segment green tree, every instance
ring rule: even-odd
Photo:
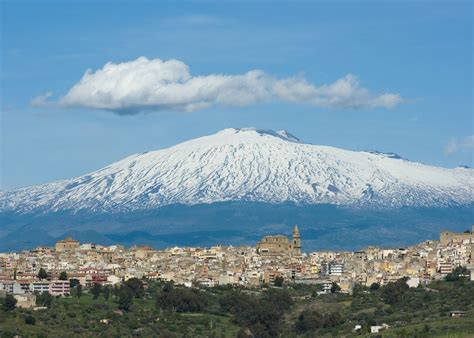
[[[79,284],[77,284],[76,289],[76,294],[77,298],[80,298],[82,295],[82,286],[79,282]]]
[[[299,315],[297,320],[294,326],[294,329],[297,333],[302,334],[309,331],[315,331],[322,328],[332,328],[341,325],[343,321],[341,314],[338,312],[334,312],[322,314],[315,310],[305,310]]]
[[[35,325],[36,324],[36,320],[32,315],[28,315],[24,318],[25,324],[31,325]]]
[[[284,282],[284,281],[283,277],[279,276],[277,276],[274,280],[274,285],[277,287],[282,287]]]
[[[281,320],[284,314],[282,309],[290,306],[287,301],[280,302],[273,298],[284,294],[283,292],[288,290],[272,289],[271,293],[265,294],[260,298],[250,295],[239,290],[232,290],[224,294],[220,299],[220,305],[222,310],[229,313],[234,317],[235,321],[239,326],[248,328],[255,337],[259,337],[278,336],[281,330]],[[281,297],[286,299],[286,296]]]
[[[318,329],[323,327],[324,323],[324,319],[322,315],[317,311],[304,310],[299,316],[294,326],[294,329],[297,333],[302,334],[308,331],[314,331]]]
[[[357,283],[355,284],[354,285],[352,291],[353,296],[356,297],[362,295],[363,295],[367,292],[368,288]]]
[[[103,295],[105,300],[108,301],[110,296],[111,291],[109,286],[105,286],[103,289]]]
[[[196,289],[180,288],[176,288],[170,283],[166,283],[161,292],[157,298],[157,307],[161,309],[167,310],[171,310],[179,312],[199,312],[204,310],[208,303],[206,298],[202,292]]]
[[[118,297],[118,301],[119,309],[126,311],[129,311],[133,303],[133,293],[128,286],[125,285],[120,288]]]
[[[64,271],[62,271],[59,276],[59,280],[68,280],[68,277],[66,272]]]
[[[336,293],[340,291],[341,291],[341,289],[339,285],[335,282],[333,282],[331,288],[331,293]]]
[[[288,290],[282,289],[284,290],[278,289],[267,289],[262,295],[262,299],[260,300],[270,303],[271,307],[276,309],[282,313],[290,309],[293,304],[293,300]]]
[[[373,291],[380,289],[380,284],[375,282],[370,285],[370,290]]]
[[[136,278],[129,278],[125,283],[126,286],[130,289],[132,293],[135,298],[142,298],[144,295],[144,287],[143,283],[140,279]]]
[[[95,283],[91,289],[90,292],[93,296],[94,299],[98,299],[102,290],[102,285],[98,283]]]
[[[73,279],[75,278],[71,279],[70,280],[70,288],[73,288],[80,284],[80,281],[77,279]]]
[[[326,328],[336,327],[337,326],[343,323],[342,317],[340,313],[338,312],[332,312],[328,314],[325,314],[324,317],[324,322],[323,326]]]
[[[44,292],[36,296],[36,304],[40,306],[44,306],[50,308],[53,300],[53,296],[48,292]]]
[[[462,266],[458,266],[450,273],[446,275],[445,280],[445,281],[452,282],[463,280],[465,280],[468,274],[467,268]]]
[[[408,291],[409,287],[406,282],[409,279],[405,277],[400,279],[395,282],[388,283],[388,284],[381,287],[381,294],[383,301],[387,304],[393,305],[394,304],[400,302],[404,294]]]
[[[116,284],[115,284],[112,290],[112,295],[117,298],[119,297],[119,286]]]
[[[17,301],[12,294],[7,294],[4,300],[3,308],[5,312],[12,311],[15,309],[15,308]]]
[[[37,275],[37,277],[40,279],[44,279],[48,278],[48,276],[47,272],[42,268],[41,267]]]

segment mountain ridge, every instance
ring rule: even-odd
[[[74,178],[0,193],[0,211],[33,212],[45,212],[65,210],[116,211],[151,209],[176,203],[190,204],[224,202],[236,200],[271,203],[332,204],[359,207],[443,206],[468,204],[474,201],[474,170],[463,168],[446,169],[409,161],[395,154],[372,151],[351,151],[328,146],[306,144],[289,132],[250,128],[228,128],[211,135],[189,140],[167,148],[129,156],[91,173]]]

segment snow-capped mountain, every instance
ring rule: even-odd
[[[271,131],[246,128],[242,129],[225,129],[215,134],[191,140],[165,149],[133,155],[97,171],[76,178],[0,193],[0,211],[28,212],[33,211],[85,210],[114,212],[154,208],[175,203],[186,204],[208,203],[239,200],[278,203],[289,201],[304,204],[328,204],[388,207],[415,206],[443,206],[472,203],[474,199],[474,170],[464,168],[446,169],[408,161],[394,154],[350,151],[327,146],[320,146],[304,143],[286,131]]]

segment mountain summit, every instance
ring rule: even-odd
[[[26,188],[0,193],[0,211],[35,212],[70,210],[76,211],[81,210],[116,212],[156,208],[172,204],[192,204],[231,201],[254,201],[271,203],[294,202],[298,204],[332,204],[356,206],[394,207],[411,206],[446,206],[472,203],[474,199],[474,170],[463,168],[447,169],[411,162],[393,154],[349,151],[332,147],[306,144],[287,131],[262,130],[251,128],[236,129],[230,128],[209,136],[200,137],[165,149],[133,155],[84,176]]]

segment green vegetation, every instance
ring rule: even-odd
[[[305,310],[299,315],[294,327],[294,332],[299,333],[313,332],[323,328],[333,328],[337,326],[342,324],[342,318],[339,312],[334,312],[323,314],[315,310]]]
[[[60,274],[58,279],[61,280],[68,280],[67,273],[64,271],[63,270]]]
[[[201,312],[205,310],[208,303],[206,295],[198,289],[186,289],[176,288],[170,283],[166,283],[158,295],[156,304],[157,308],[179,312]]]
[[[13,311],[15,308],[17,301],[14,297],[13,295],[9,294],[5,297],[3,304],[3,310],[6,312]]]
[[[34,317],[31,315],[26,315],[24,319],[25,323],[26,324],[31,325],[35,325],[36,321],[35,317]]]
[[[467,267],[458,266],[460,267],[456,267],[453,272],[446,275],[445,280],[451,282],[463,280],[467,280],[469,273],[466,268]]]
[[[331,293],[336,293],[340,291],[341,291],[341,289],[339,285],[337,283],[333,282],[331,288]]]
[[[44,270],[46,269],[40,268],[39,273],[38,271],[37,277],[40,279],[46,279],[48,276],[47,272]]]
[[[378,325],[385,323],[392,327],[386,331],[386,335],[405,336],[421,336],[426,337],[441,336],[445,334],[467,336],[474,334],[474,283],[461,279],[454,282],[447,282],[439,281],[433,282],[426,287],[408,288],[402,279],[396,282],[388,284],[377,289],[370,288],[369,290],[359,289],[359,293],[354,292],[351,303],[349,312],[346,318],[352,322],[356,322],[363,325],[366,331],[369,325]],[[463,318],[449,318],[450,312],[454,310],[466,311],[468,315]]]
[[[279,276],[277,276],[274,280],[274,285],[277,287],[282,287],[284,283],[284,281],[283,277]]]
[[[94,299],[98,299],[102,291],[102,285],[97,283],[98,284],[94,284],[92,288],[90,289],[90,293],[92,294]]]
[[[80,284],[79,280],[77,279],[69,279],[70,283],[70,287],[73,288]]]
[[[332,294],[316,295],[320,287],[308,285],[296,285],[284,283],[282,287],[272,287],[259,289],[225,286],[210,288],[188,288],[165,282],[130,279],[119,287],[95,287],[82,291],[79,283],[75,285],[69,298],[55,298],[46,294],[38,295],[36,304],[48,307],[44,310],[38,310],[14,308],[13,297],[3,298],[0,314],[0,337],[11,337],[15,335],[26,337],[120,337],[147,336],[162,337],[270,337],[368,336],[371,325],[389,324],[390,328],[377,335],[381,336],[404,337],[410,336],[425,337],[447,336],[466,337],[474,335],[474,283],[467,281],[463,271],[455,271],[456,278],[433,282],[426,287],[408,288],[404,280],[385,285],[355,286],[352,295],[341,294],[335,290]],[[465,311],[467,315],[461,318],[450,318],[449,313],[454,310]],[[351,332],[357,324],[362,326],[361,332]]]
[[[269,289],[256,294],[243,290],[234,290],[224,290],[219,298],[220,307],[222,312],[231,314],[235,323],[244,328],[248,328],[256,337],[274,336],[283,331],[282,319],[286,311],[290,310],[293,303],[289,290],[283,289]]]
[[[52,304],[54,298],[48,293],[42,293],[36,295],[36,302],[37,306],[50,308]]]

